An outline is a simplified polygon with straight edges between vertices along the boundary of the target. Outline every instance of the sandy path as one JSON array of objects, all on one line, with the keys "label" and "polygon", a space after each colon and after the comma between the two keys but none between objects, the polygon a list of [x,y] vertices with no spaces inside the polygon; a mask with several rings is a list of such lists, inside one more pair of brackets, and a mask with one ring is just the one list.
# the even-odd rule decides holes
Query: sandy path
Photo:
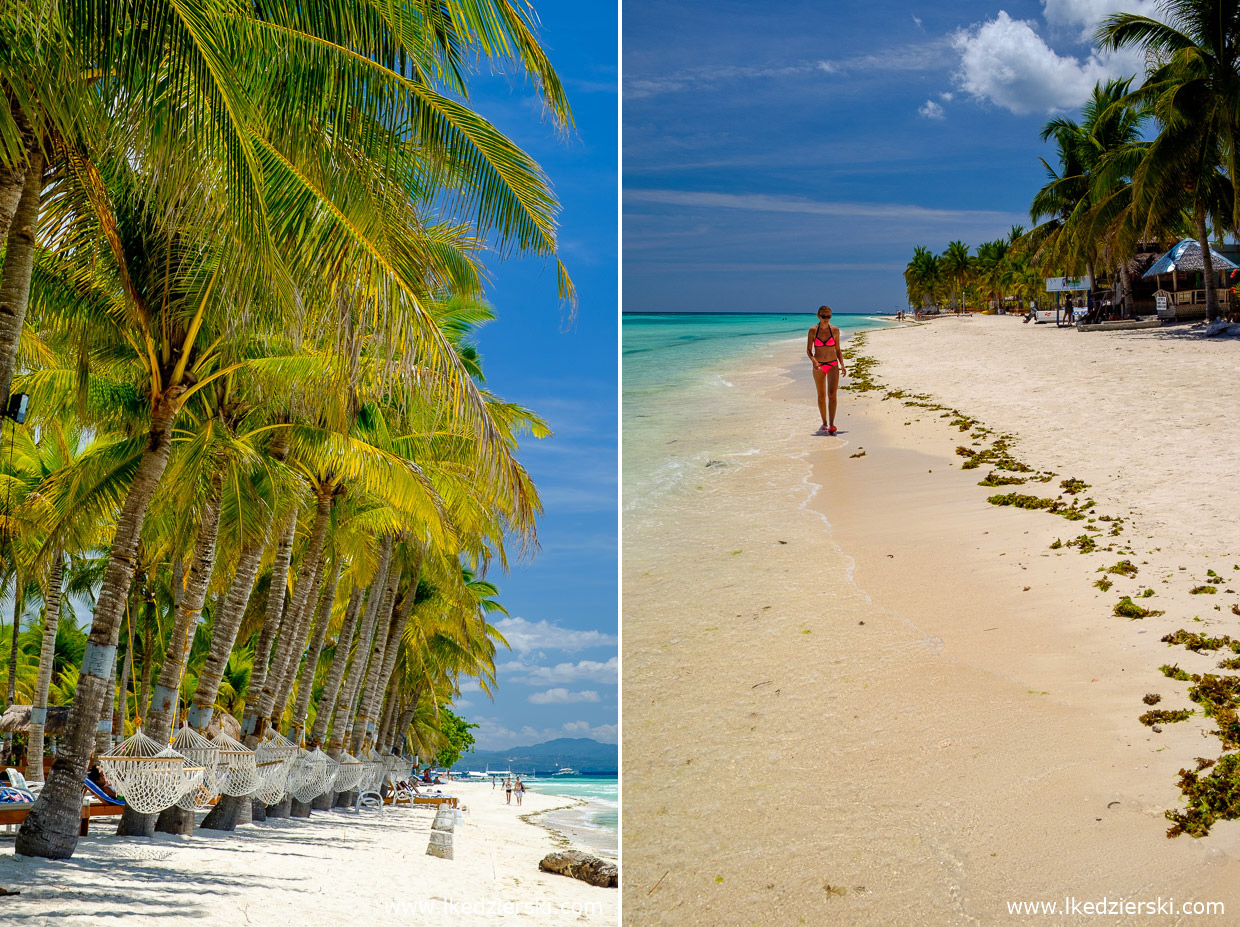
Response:
[{"label": "sandy path", "polygon": [[425,855],[433,811],[420,808],[389,809],[382,813],[316,813],[308,820],[282,820],[242,827],[233,835],[202,832],[189,839],[161,835],[150,841],[98,836],[83,839],[73,859],[56,863],[13,856],[11,836],[0,856],[0,885],[23,894],[0,899],[0,922],[9,925],[55,925],[142,924],[286,927],[290,924],[324,925],[487,924],[499,922],[556,925],[617,923],[618,893],[537,870],[538,860],[558,846],[549,832],[521,821],[519,815],[564,804],[566,800],[527,792],[524,808],[508,807],[486,784],[452,784],[469,810],[456,831],[455,860],[442,860]]}]

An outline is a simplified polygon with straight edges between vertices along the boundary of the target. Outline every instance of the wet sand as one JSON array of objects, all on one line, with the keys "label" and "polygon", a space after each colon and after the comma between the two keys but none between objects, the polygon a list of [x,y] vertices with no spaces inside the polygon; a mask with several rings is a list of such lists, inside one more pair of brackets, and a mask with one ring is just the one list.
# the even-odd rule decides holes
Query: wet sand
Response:
[{"label": "wet sand", "polygon": [[[1176,770],[1221,752],[1201,715],[1157,733],[1137,722],[1144,693],[1161,693],[1159,708],[1196,707],[1156,667],[1174,661],[1194,673],[1210,670],[1219,656],[1170,649],[1157,638],[1199,616],[1211,631],[1236,630],[1232,595],[1189,596],[1208,568],[1231,570],[1221,500],[1170,491],[1164,475],[1145,510],[1132,499],[1139,488],[1102,485],[1154,445],[1219,458],[1230,444],[1155,440],[1127,459],[1116,449],[1143,427],[1123,418],[1128,402],[1060,409],[1054,387],[1113,351],[1131,353],[1092,372],[1100,379],[1173,362],[1161,384],[1188,407],[1209,370],[1179,385],[1173,364],[1217,363],[1216,378],[1240,364],[1240,348],[1140,342],[1069,345],[1011,319],[973,319],[869,334],[881,381],[921,392],[1019,437],[1014,453],[1032,466],[1057,471],[1054,482],[1025,491],[1054,496],[1063,477],[1089,481],[1100,511],[1130,518],[1122,538],[1142,572],[1104,593],[1093,586],[1098,567],[1118,561],[1119,552],[1049,548],[1098,526],[986,504],[991,490],[976,485],[987,469],[962,471],[954,449],[970,440],[939,414],[873,393],[842,393],[839,437],[813,438],[817,422],[803,344],[788,342],[729,379],[730,388],[675,439],[697,451],[701,472],[648,508],[636,502],[625,515],[624,607],[625,921],[631,924],[872,924],[1083,923],[1097,919],[1077,910],[1049,917],[1009,913],[1009,903],[1117,900],[1171,904],[1218,902],[1240,912],[1240,822],[1222,822],[1205,839],[1167,839],[1163,810],[1177,806]],[[1165,616],[1130,622],[1110,615],[1118,596],[1154,586]],[[1180,923],[1182,916],[1142,913],[1107,918],[1114,923]],[[1027,441],[1032,424],[1054,420],[1056,436]],[[1059,351],[1077,352],[1058,374],[1044,367]],[[1178,399],[1160,393],[1158,402],[1173,410]]]}]

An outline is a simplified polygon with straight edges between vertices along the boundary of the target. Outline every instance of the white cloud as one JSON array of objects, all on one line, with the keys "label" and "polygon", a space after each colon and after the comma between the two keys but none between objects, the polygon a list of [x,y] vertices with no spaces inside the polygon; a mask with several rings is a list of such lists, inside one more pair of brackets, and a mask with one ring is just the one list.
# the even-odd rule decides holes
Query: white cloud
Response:
[{"label": "white cloud", "polygon": [[1094,51],[1085,59],[1057,55],[1035,31],[1030,21],[1013,19],[1004,11],[1000,11],[995,19],[969,29],[958,31],[953,37],[953,45],[961,53],[961,66],[955,78],[960,87],[977,99],[989,101],[1018,115],[1026,115],[1074,109],[1086,101],[1096,83],[1110,78],[1133,75],[1141,71],[1139,55],[1127,50],[1118,53]]},{"label": "white cloud", "polygon": [[605,662],[585,660],[574,663],[564,662],[553,666],[531,665],[516,660],[500,664],[496,669],[500,674],[508,677],[515,682],[533,685],[549,685],[587,681],[611,685],[617,684],[618,668],[618,657],[613,656]]},{"label": "white cloud", "polygon": [[967,220],[993,220],[1002,222],[1010,220],[1012,214],[993,211],[980,211],[937,209],[894,203],[862,203],[813,200],[804,198],[758,194],[741,194],[667,190],[626,189],[624,193],[626,206],[640,202],[645,202],[693,208],[719,208],[761,212],[860,217],[899,220],[934,220],[954,224]]},{"label": "white cloud", "polygon": [[506,617],[492,622],[508,642],[513,650],[519,653],[544,650],[557,650],[571,652],[596,647],[615,647],[618,643],[618,637],[595,630],[578,630],[566,628],[544,620],[532,622],[520,617]]},{"label": "white cloud", "polygon": [[912,18],[917,28],[921,29],[923,26],[923,22],[921,18],[913,14]]},{"label": "white cloud", "polygon": [[925,118],[936,120],[941,120],[945,118],[943,107],[938,103],[932,100],[928,100],[918,109],[918,113]]},{"label": "white cloud", "polygon": [[1107,17],[1118,12],[1129,12],[1158,19],[1157,3],[1153,0],[1043,0],[1043,15],[1049,25],[1056,26],[1075,27],[1080,29],[1082,40],[1091,41],[1098,26]]},{"label": "white cloud", "polygon": [[528,701],[534,704],[565,704],[585,702],[600,702],[600,697],[598,691],[590,690],[572,691],[562,687],[548,689],[543,692],[533,693],[528,697]]}]

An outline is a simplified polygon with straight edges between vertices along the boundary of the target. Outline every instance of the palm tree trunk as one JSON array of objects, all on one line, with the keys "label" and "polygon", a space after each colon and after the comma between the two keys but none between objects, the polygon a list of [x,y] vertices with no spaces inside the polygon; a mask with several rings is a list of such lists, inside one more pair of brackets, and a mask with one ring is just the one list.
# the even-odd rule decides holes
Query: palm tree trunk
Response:
[{"label": "palm tree trunk", "polygon": [[421,569],[421,551],[419,547],[416,560],[410,572],[410,580],[404,600],[395,614],[382,650],[378,657],[378,668],[373,680],[368,678],[356,726],[360,725],[364,730],[354,732],[354,744],[360,749],[362,739],[369,735],[377,745],[378,741],[374,720],[380,706],[378,702],[386,691],[388,682],[395,665],[404,631],[413,611]]},{"label": "palm tree trunk", "polygon": [[404,745],[400,742],[404,737],[414,717],[420,698],[419,694],[415,693],[408,705],[398,714],[394,728],[389,732],[391,750],[394,752]]},{"label": "palm tree trunk", "polygon": [[383,543],[380,565],[371,584],[365,613],[359,633],[353,659],[340,687],[332,714],[336,722],[333,726],[327,752],[337,759],[344,743],[345,727],[350,719],[355,692],[370,653],[375,624],[386,589],[387,577],[390,568],[393,540],[391,536],[385,536]]},{"label": "palm tree trunk", "polygon": [[[359,584],[353,589],[345,612],[334,655],[317,707],[315,724],[309,742],[314,746],[322,743],[342,681],[355,629],[363,600],[364,588]],[[315,810],[328,810],[334,805],[336,792],[331,790],[316,798],[311,804]]]},{"label": "palm tree trunk", "polygon": [[1135,307],[1133,303],[1130,274],[1127,261],[1121,261],[1119,271],[1122,293],[1121,297],[1122,305],[1122,315],[1125,317],[1132,317],[1135,313]]},{"label": "palm tree trunk", "polygon": [[48,697],[54,662],[62,590],[63,564],[63,551],[57,549],[54,553],[48,583],[48,590],[45,602],[44,626],[40,655],[39,670],[31,712],[28,740],[26,777],[32,781],[43,782],[44,730]]},{"label": "palm tree trunk", "polygon": [[134,572],[139,539],[148,505],[167,465],[173,423],[179,408],[180,387],[171,387],[155,402],[148,440],[117,522],[110,556],[96,606],[75,695],[56,761],[52,766],[49,778],[19,832],[14,846],[18,854],[49,858],[67,858],[73,854],[78,837],[82,787],[106,696],[115,690],[114,660],[122,616]]},{"label": "palm tree trunk", "polygon": [[347,697],[344,701],[342,710],[338,714],[338,722],[332,733],[332,744],[339,743],[342,747],[350,743],[355,719],[355,712],[364,683],[370,672],[377,672],[376,652],[386,641],[386,632],[390,623],[401,572],[398,567],[389,570],[389,577],[384,589],[382,598],[370,631],[359,640],[365,647],[355,655],[355,668],[351,669],[348,678]]},{"label": "palm tree trunk", "polygon": [[277,706],[284,707],[277,699],[281,692],[289,664],[294,663],[304,647],[308,629],[313,589],[322,566],[321,556],[332,504],[333,494],[329,488],[319,488],[314,521],[297,584],[290,602],[285,623],[287,630],[282,632],[272,664],[258,701],[257,709],[260,718],[269,718]]},{"label": "palm tree trunk", "polygon": [[[216,471],[211,478],[204,503],[192,561],[186,586],[179,598],[175,622],[144,726],[144,734],[161,743],[168,742],[171,737],[179,703],[180,686],[213,569],[220,518],[220,502],[223,486],[222,471]],[[193,831],[194,815],[174,806],[159,815],[138,813],[127,807],[117,830],[117,835],[150,836],[156,830],[170,833],[189,834]]]},{"label": "palm tree trunk", "polygon": [[308,651],[297,677],[297,699],[293,707],[290,731],[291,737],[295,742],[300,741],[300,735],[304,728],[317,667],[334,605],[341,567],[341,559],[336,557],[318,606],[316,623]]},{"label": "palm tree trunk", "polygon": [[389,691],[384,700],[380,723],[377,731],[376,742],[379,746],[380,752],[391,752],[389,745],[391,727],[398,712],[398,699],[395,691]]},{"label": "palm tree trunk", "polygon": [[5,257],[0,282],[0,410],[6,409],[16,364],[18,346],[28,306],[36,240],[37,225],[43,178],[43,157],[37,141],[32,138],[27,153],[27,167],[21,193],[7,233]]},{"label": "palm tree trunk", "polygon": [[265,619],[254,654],[251,678],[247,691],[242,731],[246,745],[252,747],[256,744],[262,732],[257,728],[260,716],[259,703],[271,661],[272,649],[285,612],[284,603],[289,565],[291,561],[297,523],[297,516],[294,510],[289,515],[280,539],[273,565]]},{"label": "palm tree trunk", "polygon": [[310,741],[312,745],[321,744],[326,735],[329,722],[342,682],[365,589],[359,584],[352,591],[337,641],[334,656],[326,678],[317,708],[315,724],[311,732]]},{"label": "palm tree trunk", "polygon": [[318,591],[326,564],[321,562],[309,582],[311,593],[297,613],[291,637],[283,655],[279,676],[272,677],[274,694],[268,718],[271,725],[279,727],[288,702],[293,679],[308,645],[312,622],[317,610]]},{"label": "palm tree trunk", "polygon": [[1198,241],[1201,248],[1203,267],[1203,275],[1206,299],[1207,321],[1211,324],[1220,318],[1220,314],[1214,274],[1213,262],[1204,211],[1198,211],[1195,220]]},{"label": "palm tree trunk", "polygon": [[209,651],[199,676],[199,680],[188,718],[190,725],[201,732],[210,724],[222,678],[252,592],[267,540],[265,534],[242,549],[233,581],[222,605],[215,617]]}]

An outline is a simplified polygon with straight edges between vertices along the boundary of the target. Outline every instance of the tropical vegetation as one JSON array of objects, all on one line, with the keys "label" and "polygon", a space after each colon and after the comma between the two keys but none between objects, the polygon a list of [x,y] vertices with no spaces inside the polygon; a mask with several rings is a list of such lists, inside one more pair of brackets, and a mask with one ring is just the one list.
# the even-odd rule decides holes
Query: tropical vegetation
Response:
[{"label": "tropical vegetation", "polygon": [[1129,264],[1142,242],[1167,245],[1184,238],[1195,239],[1201,250],[1207,319],[1218,320],[1221,311],[1210,248],[1240,230],[1240,177],[1236,174],[1240,129],[1240,0],[1163,0],[1158,17],[1116,12],[1102,23],[1095,38],[1103,49],[1135,48],[1145,52],[1147,68],[1140,85],[1133,87],[1136,77],[1098,83],[1078,120],[1056,117],[1043,126],[1041,140],[1055,143],[1056,164],[1043,160],[1047,181],[1030,200],[1031,229],[1009,236],[1005,251],[998,242],[981,244],[968,262],[959,242],[951,242],[941,256],[919,245],[904,272],[910,305],[940,308],[953,299],[957,305],[999,304],[1014,296],[1020,304],[1040,293],[1039,278],[1086,274],[1096,280],[1105,272],[1126,315],[1133,309]]},{"label": "tropical vegetation", "polygon": [[[18,853],[57,858],[73,854],[87,761],[136,729],[165,744],[184,722],[203,732],[233,714],[249,747],[271,728],[333,753],[413,751],[427,759],[469,746],[468,727],[448,709],[463,676],[494,688],[497,590],[481,572],[534,550],[539,496],[517,457],[519,439],[548,434],[538,415],[489,392],[472,338],[493,313],[483,300],[484,252],[533,254],[556,263],[559,299],[572,302],[572,284],[556,255],[556,201],[538,164],[468,105],[468,75],[479,64],[519,71],[536,87],[551,120],[567,129],[573,121],[560,81],[537,40],[535,12],[521,0],[420,0],[398,5],[350,2],[240,4],[234,0],[59,3],[0,6],[0,410],[19,394],[30,397],[26,422],[5,421],[0,456],[0,584],[11,602],[6,702],[32,705],[27,776],[43,780],[43,709],[68,704],[68,722],[43,789],[17,837]],[[120,831],[186,830],[185,814],[142,815],[128,808]],[[223,796],[215,826],[232,827],[242,802]]]}]

